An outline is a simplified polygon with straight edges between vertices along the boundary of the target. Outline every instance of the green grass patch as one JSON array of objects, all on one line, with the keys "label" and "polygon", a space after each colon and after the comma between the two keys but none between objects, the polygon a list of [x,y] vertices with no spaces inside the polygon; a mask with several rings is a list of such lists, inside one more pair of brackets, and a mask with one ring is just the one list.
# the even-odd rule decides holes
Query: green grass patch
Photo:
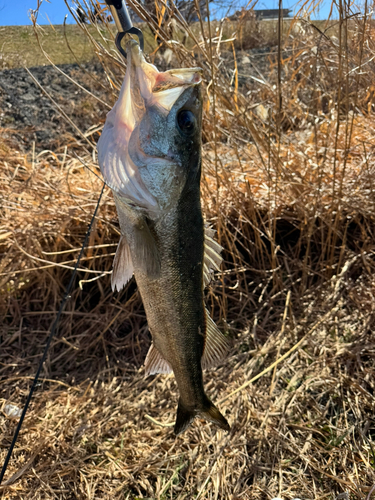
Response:
[{"label": "green grass patch", "polygon": [[[78,61],[79,63],[90,62],[95,56],[92,45],[88,38],[79,26],[73,25],[67,25],[65,28],[66,37],[72,50],[69,49],[64,34],[64,26],[60,25],[56,26],[44,26],[39,29],[39,40],[44,49],[49,55],[55,64],[66,64]],[[43,54],[36,37],[32,26],[8,26],[0,28],[0,69],[10,69],[24,66],[31,67],[50,64]],[[88,30],[95,40],[99,41],[101,37],[98,31],[93,27],[89,26]]]}]

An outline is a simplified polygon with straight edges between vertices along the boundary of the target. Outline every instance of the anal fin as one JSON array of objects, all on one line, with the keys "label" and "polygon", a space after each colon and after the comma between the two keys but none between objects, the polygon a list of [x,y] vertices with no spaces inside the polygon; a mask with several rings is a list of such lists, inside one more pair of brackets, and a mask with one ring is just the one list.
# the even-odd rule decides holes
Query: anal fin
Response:
[{"label": "anal fin", "polygon": [[227,353],[229,349],[228,341],[227,340],[217,327],[215,323],[212,319],[207,309],[205,310],[206,316],[206,334],[204,351],[202,357],[201,361],[202,369],[206,369],[216,365],[220,360],[224,358]]},{"label": "anal fin", "polygon": [[167,374],[172,372],[172,369],[170,365],[162,356],[156,347],[152,343],[147,354],[145,361],[145,368],[146,376],[151,375],[158,373],[162,373]]},{"label": "anal fin", "polygon": [[115,291],[115,290],[120,291],[127,283],[131,278],[134,271],[130,251],[130,249],[125,237],[121,236],[120,242],[119,242],[114,260],[111,281],[112,290]]}]

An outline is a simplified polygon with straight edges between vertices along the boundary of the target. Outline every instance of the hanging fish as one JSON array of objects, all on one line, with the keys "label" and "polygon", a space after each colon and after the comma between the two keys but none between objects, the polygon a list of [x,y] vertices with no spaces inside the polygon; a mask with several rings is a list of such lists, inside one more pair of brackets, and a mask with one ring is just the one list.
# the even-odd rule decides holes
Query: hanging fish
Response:
[{"label": "hanging fish", "polygon": [[180,394],[174,431],[177,436],[186,429],[196,416],[201,416],[228,431],[231,426],[205,393],[203,385],[202,369],[210,367],[223,357],[227,350],[227,341],[214,323],[204,305],[203,291],[210,278],[210,270],[219,268],[221,246],[213,240],[213,229],[205,229],[200,202],[202,106],[200,68],[179,69],[160,72],[151,64],[147,63],[137,43],[132,39],[127,45],[127,70],[118,101],[108,115],[98,145],[99,164],[106,183],[112,189],[120,223],[121,237],[114,261],[111,287],[120,291],[134,274],[144,305],[153,342],[145,360],[146,374],[174,372]]}]

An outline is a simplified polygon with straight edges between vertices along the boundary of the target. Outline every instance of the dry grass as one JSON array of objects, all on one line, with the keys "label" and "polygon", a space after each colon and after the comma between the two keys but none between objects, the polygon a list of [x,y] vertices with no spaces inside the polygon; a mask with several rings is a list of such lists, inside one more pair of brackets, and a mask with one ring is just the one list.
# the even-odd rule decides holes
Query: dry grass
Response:
[{"label": "dry grass", "polygon": [[[202,65],[208,90],[205,104],[203,201],[206,217],[216,226],[226,262],[207,292],[207,304],[221,327],[233,341],[229,358],[205,376],[207,391],[228,417],[233,429],[228,435],[199,420],[183,436],[175,438],[169,425],[174,421],[178,389],[172,376],[145,377],[142,365],[149,343],[146,321],[134,282],[120,294],[111,294],[109,274],[119,233],[112,197],[107,189],[77,281],[45,366],[43,379],[27,416],[3,486],[3,498],[245,499],[296,498],[367,498],[375,481],[374,414],[375,287],[374,276],[374,105],[373,27],[369,18],[342,19],[335,38],[303,23],[282,37],[283,50],[270,50],[271,71],[240,87],[235,70],[242,54],[228,43],[220,45],[220,26],[210,42],[206,23],[204,36],[182,26],[191,40],[187,45],[169,43],[167,9],[157,38],[175,52],[175,65]],[[17,422],[9,416],[9,404],[22,406],[85,233],[102,184],[73,154],[73,148],[93,171],[98,172],[91,148],[84,139],[65,150],[21,157],[13,144],[0,144],[2,212],[0,239],[2,256],[0,283],[4,321],[0,335],[0,457],[4,458]],[[124,65],[112,47],[108,53],[92,38],[93,44],[115,90],[120,84]]]}]

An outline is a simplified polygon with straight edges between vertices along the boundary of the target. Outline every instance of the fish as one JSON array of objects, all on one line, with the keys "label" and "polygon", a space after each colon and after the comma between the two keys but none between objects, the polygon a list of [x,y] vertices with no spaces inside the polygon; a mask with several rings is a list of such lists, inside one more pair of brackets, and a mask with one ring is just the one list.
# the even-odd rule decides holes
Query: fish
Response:
[{"label": "fish", "polygon": [[134,275],[143,302],[152,339],[152,343],[145,360],[145,375],[173,372],[179,389],[179,397],[174,432],[177,436],[187,429],[196,417],[202,417],[229,432],[230,426],[226,419],[205,393],[202,370],[213,366],[227,354],[228,341],[212,320],[204,304],[204,288],[210,280],[213,270],[220,269],[222,247],[214,240],[214,230],[204,224],[200,198],[202,114],[202,70],[198,68],[183,68],[159,72],[155,66],[147,62],[137,42],[131,39],[126,45],[127,67],[123,84],[117,102],[108,114],[97,146],[99,166],[105,181],[112,191],[119,219],[121,235],[114,259],[111,281],[113,290],[120,291]]}]

